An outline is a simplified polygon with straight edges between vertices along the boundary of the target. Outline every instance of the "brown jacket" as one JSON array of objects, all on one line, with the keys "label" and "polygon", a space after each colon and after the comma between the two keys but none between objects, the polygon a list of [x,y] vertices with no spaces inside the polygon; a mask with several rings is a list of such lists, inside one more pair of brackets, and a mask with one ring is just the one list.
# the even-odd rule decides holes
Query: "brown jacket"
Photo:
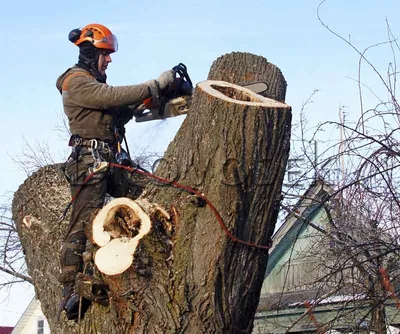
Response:
[{"label": "brown jacket", "polygon": [[[150,86],[155,84],[153,79],[142,84],[125,86],[112,86],[98,81],[87,71],[81,68],[74,66],[62,74],[57,80],[56,86],[62,95],[64,108],[64,111],[68,117],[70,129],[72,135],[78,135],[85,139],[97,139],[110,142],[114,141],[114,130],[119,118],[124,119],[130,119],[132,115],[131,111],[128,106],[136,104],[151,96],[150,91]],[[129,111],[131,115],[127,117]]]}]

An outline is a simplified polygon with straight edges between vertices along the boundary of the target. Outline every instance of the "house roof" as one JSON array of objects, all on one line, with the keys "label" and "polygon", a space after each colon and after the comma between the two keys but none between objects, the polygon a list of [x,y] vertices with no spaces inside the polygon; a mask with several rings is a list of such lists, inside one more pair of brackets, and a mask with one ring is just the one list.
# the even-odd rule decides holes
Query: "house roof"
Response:
[{"label": "house roof", "polygon": [[[365,300],[366,295],[360,294],[351,295],[347,294],[339,295],[324,298],[323,294],[315,290],[304,290],[295,292],[270,294],[261,298],[258,310],[255,319],[255,328],[258,329],[257,333],[316,333],[316,327],[329,324],[332,329],[349,331],[351,328],[355,333],[354,329],[358,322],[363,319],[368,323],[370,321],[371,311],[369,303],[359,303],[356,308],[354,302],[361,300]],[[400,324],[400,313],[395,303],[391,299],[385,300],[385,316],[388,324],[398,327]],[[320,300],[318,304],[314,304],[315,300]],[[314,320],[311,319],[310,314],[312,314]],[[309,305],[304,302],[309,301]]]},{"label": "house roof", "polygon": [[34,311],[37,307],[40,307],[40,301],[35,298],[37,297],[33,297],[33,298],[29,304],[21,317],[18,321],[15,327],[16,331],[21,331],[28,322]]},{"label": "house roof", "polygon": [[292,305],[304,303],[306,301],[310,300],[314,300],[320,297],[320,292],[316,290],[304,290],[302,291],[289,292],[281,293],[277,293],[269,294],[261,296],[259,304],[257,310],[258,312],[266,310],[278,310],[282,308],[290,307]]},{"label": "house roof", "polygon": [[11,334],[12,330],[13,332],[14,327],[4,326],[0,326],[0,334]]},{"label": "house roof", "polygon": [[304,307],[304,303],[307,301],[313,304],[317,300],[319,305],[339,303],[346,301],[353,301],[365,298],[362,290],[357,291],[353,286],[349,287],[344,287],[334,294],[318,289],[312,289],[295,291],[274,293],[266,294],[261,296],[257,311],[262,311],[269,310],[267,311],[279,310],[283,308],[300,307]]}]

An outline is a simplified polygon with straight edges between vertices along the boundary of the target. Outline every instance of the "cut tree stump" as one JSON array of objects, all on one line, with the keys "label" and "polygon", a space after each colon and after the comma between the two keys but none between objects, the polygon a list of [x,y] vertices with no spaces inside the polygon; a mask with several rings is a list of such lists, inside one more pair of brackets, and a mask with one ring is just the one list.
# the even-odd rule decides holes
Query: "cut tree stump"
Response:
[{"label": "cut tree stump", "polygon": [[267,83],[268,89],[261,95],[281,102],[285,102],[287,84],[281,71],[277,66],[267,61],[267,59],[250,53],[242,52],[234,52],[220,56],[214,61],[210,69],[207,80],[218,80],[236,84],[261,81]]},{"label": "cut tree stump", "polygon": [[[217,208],[227,230],[235,237],[245,242],[265,246],[269,245],[279,210],[282,184],[289,152],[291,109],[289,105],[258,95],[243,87],[224,82],[210,80],[198,83],[189,113],[162,160],[155,174],[197,189]],[[267,250],[234,242],[228,235],[210,208],[194,205],[187,195],[172,187],[149,185],[145,194],[147,200],[168,207],[172,201],[180,217],[175,236],[173,272],[183,273],[174,276],[174,287],[181,286],[181,290],[175,291],[175,299],[188,303],[196,310],[185,318],[188,330],[207,329],[211,331],[228,333],[238,331],[248,332],[253,320],[268,259]]]}]

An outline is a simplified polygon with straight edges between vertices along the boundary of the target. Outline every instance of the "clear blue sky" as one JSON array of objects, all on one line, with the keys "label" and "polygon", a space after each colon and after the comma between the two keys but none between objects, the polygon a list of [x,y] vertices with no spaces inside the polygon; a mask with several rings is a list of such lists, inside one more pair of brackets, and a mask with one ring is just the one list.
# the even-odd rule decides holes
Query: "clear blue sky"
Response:
[{"label": "clear blue sky", "polygon": [[[357,76],[358,57],[351,48],[328,32],[318,21],[316,11],[320,0],[291,1],[247,0],[159,1],[131,1],[123,0],[101,5],[94,0],[61,2],[55,1],[22,1],[4,1],[0,15],[2,50],[0,73],[1,82],[0,97],[0,158],[2,162],[0,177],[0,195],[11,195],[27,177],[11,160],[10,155],[20,155],[24,145],[23,137],[29,141],[47,142],[56,161],[64,160],[67,154],[67,143],[55,129],[63,112],[60,95],[55,87],[56,77],[77,61],[78,48],[68,41],[67,36],[71,29],[95,22],[109,26],[118,37],[119,49],[108,69],[108,83],[112,85],[133,84],[157,77],[159,73],[181,62],[186,64],[194,82],[205,80],[212,62],[221,55],[235,51],[248,52],[263,56],[281,69],[288,83],[287,102],[293,109],[294,117],[298,116],[302,104],[316,88],[321,91],[314,97],[314,103],[307,110],[307,118],[314,124],[320,121],[337,119],[338,107],[346,104],[348,112],[359,110],[356,83],[350,79]],[[387,38],[385,18],[387,18],[395,35],[400,33],[399,12],[399,0],[328,0],[321,9],[321,15],[330,28],[347,37],[361,50]],[[182,117],[170,120],[139,124],[132,122],[127,129],[130,148],[133,153],[147,148],[152,151],[164,151],[181,123]],[[0,325],[14,325],[33,295],[32,290],[21,290],[24,297],[12,290],[9,301],[0,301]],[[380,48],[371,51],[371,57],[383,72],[389,60],[388,48]],[[374,78],[368,70],[364,79],[374,83]]]}]

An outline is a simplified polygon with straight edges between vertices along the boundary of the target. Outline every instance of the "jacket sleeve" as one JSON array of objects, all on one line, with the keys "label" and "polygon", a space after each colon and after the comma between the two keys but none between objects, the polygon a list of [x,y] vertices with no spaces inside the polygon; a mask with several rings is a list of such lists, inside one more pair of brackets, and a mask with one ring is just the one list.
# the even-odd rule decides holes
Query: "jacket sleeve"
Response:
[{"label": "jacket sleeve", "polygon": [[154,80],[150,80],[138,85],[118,86],[112,86],[99,82],[92,78],[85,76],[77,76],[70,79],[67,92],[69,102],[85,108],[104,110],[102,109],[117,108],[138,103],[151,96],[150,90],[152,85],[155,85]]}]

